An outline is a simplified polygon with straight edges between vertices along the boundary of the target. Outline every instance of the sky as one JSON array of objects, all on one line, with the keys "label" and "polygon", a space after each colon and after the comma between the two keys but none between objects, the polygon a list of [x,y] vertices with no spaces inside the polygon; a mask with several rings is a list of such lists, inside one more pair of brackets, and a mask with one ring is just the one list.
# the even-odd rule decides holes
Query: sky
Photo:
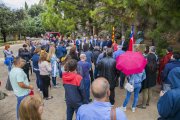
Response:
[{"label": "sky", "polygon": [[25,1],[26,1],[29,7],[30,6],[34,4],[38,4],[39,2],[39,0],[0,0],[0,3],[6,3],[4,4],[12,9],[18,9],[23,7],[24,9]]}]

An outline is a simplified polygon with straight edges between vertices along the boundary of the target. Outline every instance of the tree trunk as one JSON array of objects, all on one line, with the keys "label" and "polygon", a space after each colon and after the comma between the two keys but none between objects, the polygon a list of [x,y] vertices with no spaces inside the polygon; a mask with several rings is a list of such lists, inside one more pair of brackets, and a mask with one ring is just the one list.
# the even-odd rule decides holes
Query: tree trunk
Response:
[{"label": "tree trunk", "polygon": [[7,42],[6,37],[6,33],[4,32],[2,33],[4,42],[5,44]]}]

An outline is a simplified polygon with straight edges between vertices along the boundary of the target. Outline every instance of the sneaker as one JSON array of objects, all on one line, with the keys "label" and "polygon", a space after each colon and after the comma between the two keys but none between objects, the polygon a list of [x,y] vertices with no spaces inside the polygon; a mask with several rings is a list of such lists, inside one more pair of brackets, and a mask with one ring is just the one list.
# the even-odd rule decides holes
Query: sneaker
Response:
[{"label": "sneaker", "polygon": [[137,108],[133,107],[132,110],[132,112],[135,112],[135,109]]},{"label": "sneaker", "polygon": [[126,107],[123,107],[122,105],[122,109],[125,113],[126,110]]}]

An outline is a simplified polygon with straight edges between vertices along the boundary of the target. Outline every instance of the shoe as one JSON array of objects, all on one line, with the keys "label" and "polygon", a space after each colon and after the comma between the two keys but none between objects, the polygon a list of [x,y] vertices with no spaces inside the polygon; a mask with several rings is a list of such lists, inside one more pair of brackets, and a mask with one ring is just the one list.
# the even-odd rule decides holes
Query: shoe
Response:
[{"label": "shoe", "polygon": [[137,108],[133,107],[132,110],[132,112],[135,112],[135,109]]},{"label": "shoe", "polygon": [[52,96],[48,97],[47,96],[46,100],[52,99],[54,97]]},{"label": "shoe", "polygon": [[148,102],[146,105],[147,106],[149,106]]},{"label": "shoe", "polygon": [[89,102],[92,102],[92,99],[89,99]]},{"label": "shoe", "polygon": [[141,105],[137,105],[137,108],[146,109],[146,106]]},{"label": "shoe", "polygon": [[122,109],[125,113],[126,110],[126,107],[123,107],[122,105]]}]

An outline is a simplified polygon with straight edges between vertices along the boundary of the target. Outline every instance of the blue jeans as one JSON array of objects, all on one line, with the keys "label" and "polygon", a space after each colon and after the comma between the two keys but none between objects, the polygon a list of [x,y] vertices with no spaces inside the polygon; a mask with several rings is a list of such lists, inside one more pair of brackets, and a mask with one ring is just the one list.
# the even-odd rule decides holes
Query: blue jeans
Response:
[{"label": "blue jeans", "polygon": [[90,80],[84,80],[84,82],[83,80],[84,84],[86,96],[87,101],[89,101],[90,97]]},{"label": "blue jeans", "polygon": [[21,101],[27,96],[29,95],[24,95],[26,96],[22,96],[20,97],[16,96],[17,98],[17,105],[16,110],[17,120],[19,120],[19,109]]},{"label": "blue jeans", "polygon": [[10,72],[12,68],[12,61],[10,61],[10,63],[8,65],[8,72]]},{"label": "blue jeans", "polygon": [[36,83],[38,88],[42,91],[42,84],[40,76],[40,72],[35,70],[34,69],[34,73],[36,74]]},{"label": "blue jeans", "polygon": [[59,70],[59,77],[62,78],[62,72],[61,68],[61,64],[60,62],[58,66]]},{"label": "blue jeans", "polygon": [[[134,89],[134,98],[132,106],[133,108],[136,107],[136,106],[138,102],[138,98],[139,92],[141,88],[142,87],[138,87]],[[123,104],[123,107],[126,107],[130,99],[131,93],[132,92],[127,91],[126,97]]]},{"label": "blue jeans", "polygon": [[67,107],[67,111],[66,112],[67,116],[67,120],[72,120],[74,112],[78,113],[77,112],[78,110],[78,106],[77,108],[71,105],[67,104],[66,103]]}]

